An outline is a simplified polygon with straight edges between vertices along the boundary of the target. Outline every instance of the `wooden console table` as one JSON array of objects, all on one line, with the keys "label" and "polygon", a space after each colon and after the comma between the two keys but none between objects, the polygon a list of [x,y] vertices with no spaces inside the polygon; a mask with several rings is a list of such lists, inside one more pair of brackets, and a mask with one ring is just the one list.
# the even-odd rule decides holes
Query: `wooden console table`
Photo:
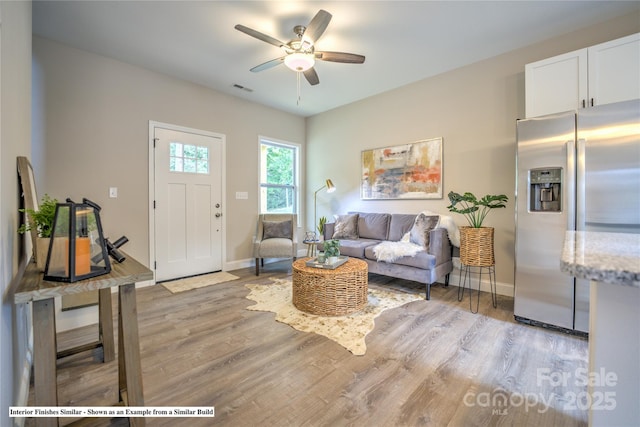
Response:
[{"label": "wooden console table", "polygon": [[[99,347],[103,348],[104,363],[114,360],[114,343],[111,298],[111,287],[118,287],[118,338],[119,342],[118,361],[120,403],[129,406],[144,406],[141,365],[139,347],[135,286],[136,282],[153,279],[153,272],[128,255],[123,263],[113,262],[111,273],[72,283],[56,282],[43,280],[43,273],[38,271],[34,261],[29,264],[14,296],[15,304],[32,302],[34,353],[34,376],[35,406],[53,407],[58,405],[57,394],[57,373],[56,362],[58,358]],[[57,353],[54,298],[99,289],[99,341]],[[58,419],[35,417],[36,426],[58,426]],[[144,418],[130,418],[130,426],[143,426],[145,422]]]}]

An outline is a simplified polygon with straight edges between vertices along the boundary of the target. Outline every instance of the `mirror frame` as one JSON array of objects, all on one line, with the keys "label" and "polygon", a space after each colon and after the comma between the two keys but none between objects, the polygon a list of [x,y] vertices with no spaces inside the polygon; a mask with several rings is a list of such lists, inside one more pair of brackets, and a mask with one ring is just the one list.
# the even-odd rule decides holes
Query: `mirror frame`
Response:
[{"label": "mirror frame", "polygon": [[[35,178],[31,164],[26,156],[17,156],[17,166],[24,202],[24,206],[25,210],[30,209],[37,211],[39,208],[38,197],[36,189]],[[38,232],[36,228],[31,228],[30,233],[34,249],[35,248],[38,236]],[[25,223],[29,223],[30,219],[29,214],[25,211],[24,218]]]}]

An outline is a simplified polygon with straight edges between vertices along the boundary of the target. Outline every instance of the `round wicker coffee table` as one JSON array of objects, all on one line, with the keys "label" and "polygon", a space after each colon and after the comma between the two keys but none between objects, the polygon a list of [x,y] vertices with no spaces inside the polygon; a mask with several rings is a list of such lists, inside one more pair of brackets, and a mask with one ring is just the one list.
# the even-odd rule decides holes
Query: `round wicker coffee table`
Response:
[{"label": "round wicker coffee table", "polygon": [[360,310],[367,305],[368,281],[368,267],[366,262],[352,257],[344,264],[334,269],[323,269],[306,266],[307,257],[293,262],[293,273],[292,290],[294,306],[300,310],[311,314],[329,316],[340,316],[350,314]]}]

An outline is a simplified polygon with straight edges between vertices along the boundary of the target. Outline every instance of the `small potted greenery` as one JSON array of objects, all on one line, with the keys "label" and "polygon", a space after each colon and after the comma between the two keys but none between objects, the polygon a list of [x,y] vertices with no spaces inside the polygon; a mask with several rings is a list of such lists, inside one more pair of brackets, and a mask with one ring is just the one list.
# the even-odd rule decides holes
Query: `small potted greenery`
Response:
[{"label": "small potted greenery", "polygon": [[324,252],[325,256],[330,264],[337,262],[337,258],[339,257],[340,253],[339,247],[340,243],[338,239],[331,239],[324,242]]},{"label": "small potted greenery", "polygon": [[317,226],[317,231],[318,229],[320,239],[322,239],[323,234],[324,230],[324,225],[326,224],[327,220],[328,219],[324,216],[323,216],[319,218],[319,222]]},{"label": "small potted greenery", "polygon": [[483,223],[490,210],[498,208],[505,208],[508,198],[505,194],[497,195],[486,195],[480,199],[470,192],[466,192],[462,195],[451,191],[448,195],[451,205],[447,207],[449,211],[464,215],[468,222],[469,226],[460,227],[460,259],[463,264],[473,266],[490,266],[495,264],[493,245],[493,241],[494,231],[493,227],[484,227]]},{"label": "small potted greenery", "polygon": [[56,206],[59,200],[50,198],[49,194],[45,194],[41,202],[37,211],[32,209],[20,209],[20,212],[27,213],[29,218],[24,225],[23,223],[17,231],[22,234],[33,229],[37,231],[38,238],[35,243],[35,256],[37,265],[40,270],[44,271],[52,231],[53,223],[55,216]]}]

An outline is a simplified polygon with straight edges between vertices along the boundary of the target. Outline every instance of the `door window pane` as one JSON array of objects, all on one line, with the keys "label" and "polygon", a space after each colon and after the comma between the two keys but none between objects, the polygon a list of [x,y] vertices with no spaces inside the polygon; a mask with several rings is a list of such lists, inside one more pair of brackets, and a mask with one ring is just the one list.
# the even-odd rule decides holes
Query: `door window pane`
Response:
[{"label": "door window pane", "polygon": [[183,144],[178,142],[171,142],[169,148],[169,171],[174,172],[209,174],[209,154],[208,147],[204,146],[199,146],[187,144]]}]

